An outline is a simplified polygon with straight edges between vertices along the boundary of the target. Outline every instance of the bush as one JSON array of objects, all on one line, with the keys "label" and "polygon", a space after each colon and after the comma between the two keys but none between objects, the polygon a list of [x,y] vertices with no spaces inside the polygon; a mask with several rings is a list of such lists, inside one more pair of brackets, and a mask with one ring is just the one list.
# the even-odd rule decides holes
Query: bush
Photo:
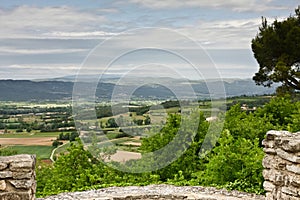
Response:
[{"label": "bush", "polygon": [[58,148],[58,146],[63,144],[64,143],[57,140],[54,140],[52,144],[52,146],[56,148],[57,146]]}]

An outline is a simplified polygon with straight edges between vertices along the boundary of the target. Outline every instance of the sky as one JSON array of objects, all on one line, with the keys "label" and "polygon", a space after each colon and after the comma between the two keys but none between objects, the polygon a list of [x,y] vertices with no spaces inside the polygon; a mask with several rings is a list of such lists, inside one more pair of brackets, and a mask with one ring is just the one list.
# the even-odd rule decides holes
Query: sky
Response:
[{"label": "sky", "polygon": [[78,74],[126,74],[142,76],[165,76],[169,74],[174,74],[192,79],[221,77],[226,78],[251,78],[258,69],[258,65],[251,50],[251,40],[257,35],[262,15],[271,22],[275,19],[281,20],[291,15],[299,4],[298,0],[191,0],[166,0],[162,1],[154,0],[53,0],[49,1],[43,0],[0,0],[0,79],[41,79],[59,77]]}]

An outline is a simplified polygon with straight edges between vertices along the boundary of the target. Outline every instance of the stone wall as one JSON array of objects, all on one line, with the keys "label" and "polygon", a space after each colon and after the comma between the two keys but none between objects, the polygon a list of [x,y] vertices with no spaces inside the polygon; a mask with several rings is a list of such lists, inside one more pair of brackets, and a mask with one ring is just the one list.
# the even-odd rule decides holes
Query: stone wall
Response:
[{"label": "stone wall", "polygon": [[265,155],[263,162],[264,169],[263,174],[265,180],[264,184],[264,188],[266,191],[266,200],[300,200],[300,132],[296,133],[292,133],[285,131],[269,131],[266,136],[266,138],[263,142]]},{"label": "stone wall", "polygon": [[35,176],[35,156],[29,155],[17,155],[13,156],[0,157],[0,200],[34,200],[35,198],[36,185]]}]

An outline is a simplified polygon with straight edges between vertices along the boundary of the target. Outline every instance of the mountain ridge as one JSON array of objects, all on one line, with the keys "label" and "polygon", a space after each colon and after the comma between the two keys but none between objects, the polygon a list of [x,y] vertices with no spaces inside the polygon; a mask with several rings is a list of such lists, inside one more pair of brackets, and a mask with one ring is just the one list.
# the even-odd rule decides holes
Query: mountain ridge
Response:
[{"label": "mountain ridge", "polygon": [[[209,98],[210,95],[209,90],[205,81],[192,81],[181,79],[168,79],[158,78],[146,81],[146,79],[136,79],[136,82],[132,79],[117,86],[115,78],[108,78],[103,80],[97,85],[96,96],[99,100],[109,100],[114,92],[114,89],[118,89],[117,91],[123,92],[128,95],[128,91],[132,91],[133,87],[134,89],[133,97],[143,99],[171,99],[176,98],[172,91],[167,87],[170,85],[177,88],[182,94],[182,95],[187,97],[193,95],[186,91],[185,92],[186,84],[190,84],[196,95],[200,98]],[[71,100],[73,90],[74,82],[49,80],[45,81],[21,80],[0,80],[0,100],[5,101],[23,101],[46,100]],[[245,95],[249,96],[254,95],[258,95],[271,94],[275,92],[275,86],[268,88],[257,86],[251,79],[238,79],[232,80],[228,81],[221,81],[224,86],[227,97]],[[210,80],[210,85],[220,85],[220,81],[217,81]],[[80,82],[80,84],[86,84],[88,85],[93,83]]]}]

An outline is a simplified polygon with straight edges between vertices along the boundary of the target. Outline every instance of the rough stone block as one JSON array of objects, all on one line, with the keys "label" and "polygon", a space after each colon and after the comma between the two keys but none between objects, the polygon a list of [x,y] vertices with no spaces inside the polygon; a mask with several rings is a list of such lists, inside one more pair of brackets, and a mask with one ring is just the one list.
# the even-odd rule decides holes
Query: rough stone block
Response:
[{"label": "rough stone block", "polygon": [[266,140],[273,140],[278,137],[292,136],[292,134],[290,132],[286,131],[279,131],[271,130],[267,132],[266,136]]},{"label": "rough stone block", "polygon": [[300,175],[300,165],[298,164],[296,165],[287,165],[286,167],[287,171],[293,172],[294,173]]},{"label": "rough stone block", "polygon": [[5,163],[1,163],[0,161],[0,170],[3,170],[7,168],[7,164]]},{"label": "rough stone block", "polygon": [[31,180],[8,180],[15,188],[22,189],[29,189],[33,186],[34,182],[34,181],[30,179]]},{"label": "rough stone block", "polygon": [[12,176],[12,172],[10,171],[0,171],[0,179],[11,178]]},{"label": "rough stone block", "polygon": [[35,198],[36,183],[35,178],[35,156],[27,155],[16,155],[13,156],[0,157],[0,168],[2,168],[2,172],[0,169],[0,200],[34,200]]},{"label": "rough stone block", "polygon": [[285,170],[286,169],[286,165],[288,164],[292,164],[292,163],[281,158],[277,156],[273,155],[266,155],[264,158],[262,163],[264,168],[269,169]]},{"label": "rough stone block", "polygon": [[276,155],[276,153],[275,149],[271,148],[263,148],[263,151],[267,154]]},{"label": "rough stone block", "polygon": [[300,164],[300,157],[295,155],[291,153],[285,152],[285,151],[281,149],[277,149],[277,155],[283,159],[287,160],[294,163]]},{"label": "rough stone block", "polygon": [[292,175],[289,177],[290,179],[291,186],[292,185],[296,187],[300,188],[300,176],[298,175],[296,175],[292,176]]},{"label": "rough stone block", "polygon": [[263,139],[262,144],[265,148],[269,148],[273,149],[275,146],[275,144],[273,140],[264,140]]},{"label": "rough stone block", "polygon": [[15,179],[27,179],[34,178],[33,175],[34,174],[33,171],[25,172],[18,172],[14,171],[13,173],[12,171],[12,178]]},{"label": "rough stone block", "polygon": [[268,192],[272,192],[276,187],[273,183],[268,181],[264,181],[263,185],[264,189]]},{"label": "rough stone block", "polygon": [[299,195],[300,189],[292,186],[285,186],[283,187],[282,187],[281,191],[284,193],[292,196],[299,197]]},{"label": "rough stone block", "polygon": [[19,192],[17,193],[13,192],[10,192],[6,193],[0,193],[0,199],[3,200],[32,200],[35,198],[28,192]]},{"label": "rough stone block", "polygon": [[282,193],[282,196],[281,196],[283,200],[299,200],[299,197],[295,197],[290,195],[288,195],[284,193]]},{"label": "rough stone block", "polygon": [[15,161],[19,162],[23,162],[35,160],[35,156],[31,155],[23,154],[19,154],[21,155],[7,156],[0,156],[0,163],[7,163],[5,164],[11,163]]},{"label": "rough stone block", "polygon": [[10,170],[13,171],[19,171],[28,172],[32,170],[34,165],[34,163],[31,159],[31,161],[19,162],[12,162],[10,165]]},{"label": "rough stone block", "polygon": [[266,196],[265,200],[273,200],[274,198],[272,193],[271,192],[267,192],[266,195]]},{"label": "rough stone block", "polygon": [[6,190],[6,184],[5,180],[0,180],[0,191],[2,191]]},{"label": "rough stone block", "polygon": [[300,139],[293,139],[293,140],[285,138],[282,142],[282,145],[281,146],[283,150],[290,152],[300,152]]}]

